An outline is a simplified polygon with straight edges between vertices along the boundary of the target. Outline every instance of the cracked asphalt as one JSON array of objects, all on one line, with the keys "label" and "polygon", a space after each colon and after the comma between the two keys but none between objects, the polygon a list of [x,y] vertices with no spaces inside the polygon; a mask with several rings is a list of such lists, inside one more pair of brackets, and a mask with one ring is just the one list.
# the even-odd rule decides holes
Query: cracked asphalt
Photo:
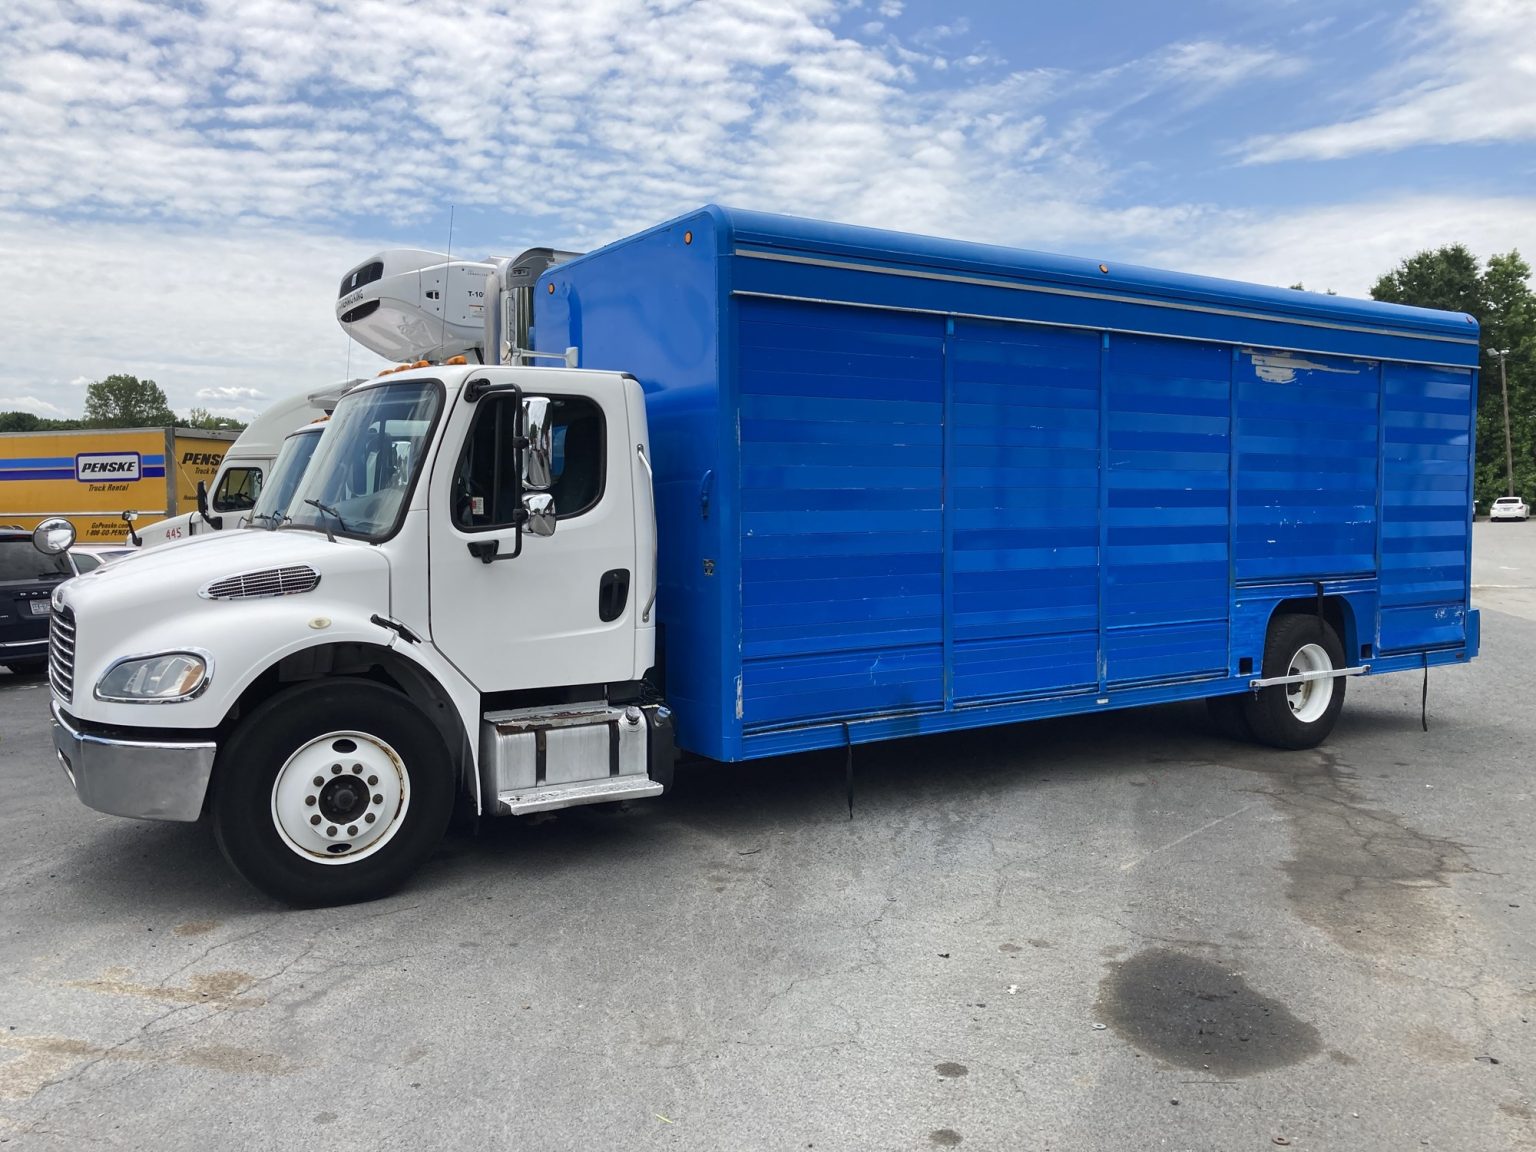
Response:
[{"label": "cracked asphalt", "polygon": [[0,1148],[264,1148],[771,1149],[1536,1149],[1536,975],[1532,752],[1536,744],[1536,525],[1478,524],[1474,565],[1485,652],[1473,665],[1430,673],[1428,733],[1419,730],[1419,676],[1353,681],[1337,732],[1318,753],[1280,753],[1228,743],[1207,728],[1201,707],[1171,707],[892,744],[858,751],[854,820],[847,819],[840,755],[683,768],[675,795],[615,812],[591,809],[454,836],[412,886],[392,899],[333,911],[288,912],[247,889],[227,870],[203,827],[129,822],[85,810],[53,764],[41,682],[0,675]]}]

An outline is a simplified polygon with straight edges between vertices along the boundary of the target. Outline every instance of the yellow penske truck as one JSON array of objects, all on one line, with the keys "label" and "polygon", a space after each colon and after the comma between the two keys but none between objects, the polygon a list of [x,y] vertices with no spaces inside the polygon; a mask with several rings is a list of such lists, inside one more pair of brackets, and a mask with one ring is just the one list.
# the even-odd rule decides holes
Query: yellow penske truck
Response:
[{"label": "yellow penske truck", "polygon": [[58,430],[0,434],[0,524],[32,528],[46,518],[60,516],[72,522],[81,543],[122,543],[126,529],[122,513],[135,511],[139,526],[178,516],[196,507],[198,484],[212,482],[237,432],[168,427]]}]

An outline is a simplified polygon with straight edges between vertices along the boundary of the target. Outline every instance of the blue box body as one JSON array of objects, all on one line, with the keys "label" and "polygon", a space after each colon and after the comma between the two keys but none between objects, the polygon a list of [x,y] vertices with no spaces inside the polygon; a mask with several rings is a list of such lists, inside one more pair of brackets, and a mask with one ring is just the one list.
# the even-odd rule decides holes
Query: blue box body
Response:
[{"label": "blue box body", "polygon": [[1243,691],[1260,666],[1268,621],[1279,605],[1310,610],[1320,592],[1342,603],[1347,660],[1374,673],[1464,661],[1477,654],[1478,619],[1469,606],[1473,439],[1479,330],[1469,317],[710,206],[547,271],[536,288],[537,348],[579,347],[582,367],[629,371],[647,392],[660,536],[659,655],[681,747],[727,761],[913,734]]}]

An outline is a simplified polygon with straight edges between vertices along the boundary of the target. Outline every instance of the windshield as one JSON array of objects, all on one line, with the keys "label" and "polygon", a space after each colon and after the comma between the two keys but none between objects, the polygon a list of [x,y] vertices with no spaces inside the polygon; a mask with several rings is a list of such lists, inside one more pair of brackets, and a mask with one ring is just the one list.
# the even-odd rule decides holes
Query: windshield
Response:
[{"label": "windshield", "polygon": [[271,469],[270,475],[255,505],[249,527],[271,527],[282,521],[289,514],[294,495],[319,442],[323,426],[312,426],[289,436],[285,440]]},{"label": "windshield", "polygon": [[0,541],[0,584],[59,580],[75,574],[65,554],[48,555],[36,550],[29,537]]},{"label": "windshield", "polygon": [[411,380],[360,389],[342,399],[286,511],[290,525],[376,541],[386,539],[396,531],[442,402],[442,387],[431,381]]}]

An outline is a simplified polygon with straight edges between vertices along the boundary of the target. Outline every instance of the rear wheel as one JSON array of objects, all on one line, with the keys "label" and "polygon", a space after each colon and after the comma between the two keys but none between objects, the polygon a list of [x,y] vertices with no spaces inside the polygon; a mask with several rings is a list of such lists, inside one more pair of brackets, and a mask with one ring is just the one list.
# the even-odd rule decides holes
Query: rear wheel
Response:
[{"label": "rear wheel", "polygon": [[372,899],[388,894],[410,877],[440,843],[453,808],[453,772],[437,734],[407,697],[395,690],[364,680],[300,685],[276,695],[251,712],[219,753],[211,813],[216,840],[231,865],[249,882],[275,898],[297,906],[336,905]]},{"label": "rear wheel", "polygon": [[1344,667],[1343,647],[1333,627],[1315,616],[1283,615],[1272,620],[1262,664],[1264,679],[1319,674],[1302,681],[1265,687],[1245,699],[1244,715],[1257,741],[1282,749],[1308,749],[1321,743],[1332,730],[1345,699],[1344,678],[1328,675]]}]

